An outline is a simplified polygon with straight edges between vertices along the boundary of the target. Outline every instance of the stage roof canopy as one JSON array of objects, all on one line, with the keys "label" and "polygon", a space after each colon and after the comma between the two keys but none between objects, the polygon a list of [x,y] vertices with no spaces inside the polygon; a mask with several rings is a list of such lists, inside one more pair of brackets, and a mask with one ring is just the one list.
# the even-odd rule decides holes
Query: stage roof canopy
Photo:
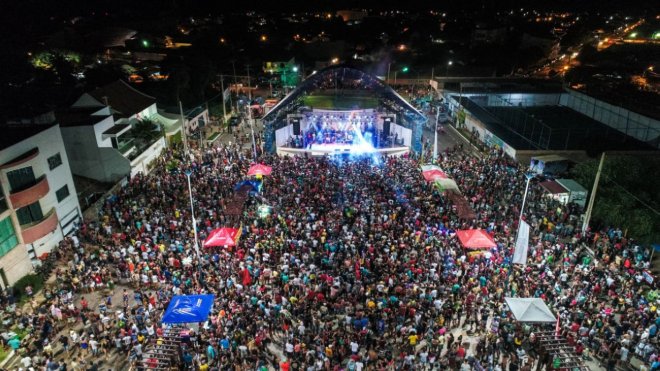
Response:
[{"label": "stage roof canopy", "polygon": [[397,114],[402,114],[408,119],[426,121],[426,116],[409,103],[381,79],[358,68],[343,64],[338,64],[327,67],[309,76],[295,89],[291,92],[269,111],[262,119],[266,122],[272,122],[276,120],[284,120],[287,114],[296,113],[303,107],[301,98],[308,94],[325,90],[332,94],[342,94],[349,91],[354,92],[362,92],[379,99],[380,104],[384,106],[390,111]]},{"label": "stage roof canopy", "polygon": [[505,302],[511,311],[514,317],[518,322],[533,323],[555,323],[557,319],[541,298],[505,298]]}]

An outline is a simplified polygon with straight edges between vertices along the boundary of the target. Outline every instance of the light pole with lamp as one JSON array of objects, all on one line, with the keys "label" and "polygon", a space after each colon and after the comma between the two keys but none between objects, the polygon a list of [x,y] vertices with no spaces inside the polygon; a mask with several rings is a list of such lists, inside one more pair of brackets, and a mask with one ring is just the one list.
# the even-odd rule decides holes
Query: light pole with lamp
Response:
[{"label": "light pole with lamp", "polygon": [[440,107],[439,105],[436,109],[435,129],[434,134],[434,138],[433,159],[433,163],[435,163],[437,159],[438,151],[437,147],[438,141],[438,133],[437,135],[438,127],[439,115],[440,111]]},{"label": "light pole with lamp", "polygon": [[447,62],[445,77],[449,78],[448,74],[448,71],[449,67],[453,65],[453,60],[452,62],[451,60]]},{"label": "light pole with lamp", "polygon": [[196,253],[198,261],[198,268],[200,276],[200,282],[202,279],[202,275],[201,262],[202,264],[201,255],[199,249],[198,239],[197,228],[194,210],[194,206],[192,193],[191,182],[191,177],[192,171],[188,169],[189,170],[185,170],[185,174],[187,178],[190,201],[191,213],[193,226],[194,236],[194,246]]}]

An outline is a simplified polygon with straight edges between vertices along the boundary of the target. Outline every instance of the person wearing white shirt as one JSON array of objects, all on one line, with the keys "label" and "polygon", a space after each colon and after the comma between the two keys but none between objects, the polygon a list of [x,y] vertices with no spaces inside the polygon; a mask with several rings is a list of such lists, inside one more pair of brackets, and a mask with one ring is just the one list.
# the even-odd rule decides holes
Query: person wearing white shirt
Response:
[{"label": "person wearing white shirt", "polygon": [[359,350],[359,344],[354,341],[351,341],[350,345],[352,353],[355,354],[357,354]]}]

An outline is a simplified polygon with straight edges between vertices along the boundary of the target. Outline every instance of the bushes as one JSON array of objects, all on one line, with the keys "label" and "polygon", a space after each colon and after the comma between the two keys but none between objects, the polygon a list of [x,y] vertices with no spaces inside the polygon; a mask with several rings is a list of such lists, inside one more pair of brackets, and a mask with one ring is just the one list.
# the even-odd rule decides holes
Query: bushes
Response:
[{"label": "bushes", "polygon": [[17,299],[26,296],[25,289],[28,286],[32,286],[33,295],[43,288],[44,282],[43,278],[39,275],[35,274],[28,274],[17,281],[13,286],[14,291],[14,295]]}]

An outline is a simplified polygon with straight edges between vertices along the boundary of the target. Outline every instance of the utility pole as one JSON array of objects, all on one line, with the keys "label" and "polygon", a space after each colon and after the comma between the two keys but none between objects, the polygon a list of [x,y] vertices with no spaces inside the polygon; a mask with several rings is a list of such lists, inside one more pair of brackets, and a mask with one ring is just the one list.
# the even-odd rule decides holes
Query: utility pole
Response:
[{"label": "utility pole", "polygon": [[180,115],[182,123],[181,132],[182,140],[185,154],[187,155],[188,149],[187,137],[186,132],[186,119],[184,115],[182,104],[183,103],[179,100]]},{"label": "utility pole", "polygon": [[[225,92],[224,88],[223,75],[220,75],[221,83],[222,98],[221,101],[223,112],[223,118],[222,123],[224,124],[225,119],[226,121],[226,116],[225,97]],[[230,91],[230,95],[231,97],[231,93]]]},{"label": "utility pole", "polygon": [[253,152],[253,156],[255,163],[257,159],[256,144],[254,130],[254,124],[252,116],[251,101],[251,97],[250,68],[250,64],[246,65],[248,81],[248,102],[247,106],[248,110],[248,118],[250,126],[251,132]]},{"label": "utility pole", "polygon": [[595,198],[599,182],[600,177],[604,163],[605,157],[605,152],[603,152],[600,161],[591,193],[589,203],[585,214],[585,218],[582,227],[582,233],[585,233],[589,225],[594,203],[595,203]]},{"label": "utility pole", "polygon": [[[232,60],[233,75],[234,81],[234,88],[237,89],[237,94],[238,96],[237,78],[235,65],[235,61]],[[237,103],[236,109],[238,112],[238,101]],[[231,88],[230,91],[231,93]],[[233,108],[233,105],[232,106]]]},{"label": "utility pole", "polygon": [[390,73],[391,61],[389,64],[388,62],[387,78],[387,84],[390,84]]}]

